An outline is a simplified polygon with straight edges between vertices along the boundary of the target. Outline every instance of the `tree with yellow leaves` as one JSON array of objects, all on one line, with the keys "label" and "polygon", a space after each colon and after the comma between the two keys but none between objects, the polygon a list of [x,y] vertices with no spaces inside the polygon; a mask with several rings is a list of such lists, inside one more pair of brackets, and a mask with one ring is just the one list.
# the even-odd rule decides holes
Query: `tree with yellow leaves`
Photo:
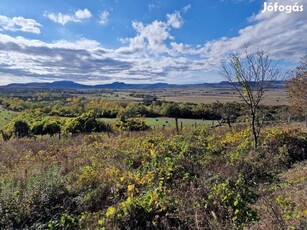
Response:
[{"label": "tree with yellow leaves", "polygon": [[293,78],[288,82],[287,87],[289,92],[290,98],[290,102],[293,107],[295,112],[298,114],[305,116],[305,124],[307,128],[307,54],[301,61],[300,65],[297,67],[295,71],[293,71]]},{"label": "tree with yellow leaves", "polygon": [[238,53],[233,53],[228,56],[227,61],[222,64],[221,73],[227,81],[231,83],[245,103],[248,106],[250,114],[250,123],[253,137],[254,141],[254,148],[256,149],[259,144],[259,137],[262,124],[259,114],[260,102],[262,101],[263,97],[273,81],[279,78],[279,70],[270,57],[270,56],[266,51],[249,52],[246,47],[242,52]]}]

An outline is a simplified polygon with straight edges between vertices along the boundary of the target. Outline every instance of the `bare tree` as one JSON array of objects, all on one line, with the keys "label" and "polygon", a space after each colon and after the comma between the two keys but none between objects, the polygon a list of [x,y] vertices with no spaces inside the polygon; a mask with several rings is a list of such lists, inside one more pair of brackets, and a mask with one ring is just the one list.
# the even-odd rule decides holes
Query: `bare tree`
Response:
[{"label": "bare tree", "polygon": [[291,104],[295,111],[297,113],[305,116],[305,124],[307,128],[307,56],[305,56],[301,61],[300,65],[299,65],[293,73],[293,78],[288,82],[287,87],[289,91],[290,99]]},{"label": "bare tree", "polygon": [[262,101],[263,97],[270,85],[274,80],[278,79],[279,75],[279,70],[276,65],[271,59],[269,54],[265,51],[258,51],[253,53],[249,52],[246,47],[241,53],[233,53],[229,55],[226,61],[222,65],[222,69],[221,73],[224,77],[227,80],[231,83],[245,103],[248,106],[250,114],[250,122],[254,143],[255,150],[258,146],[258,141],[262,124],[259,115],[260,102]]}]

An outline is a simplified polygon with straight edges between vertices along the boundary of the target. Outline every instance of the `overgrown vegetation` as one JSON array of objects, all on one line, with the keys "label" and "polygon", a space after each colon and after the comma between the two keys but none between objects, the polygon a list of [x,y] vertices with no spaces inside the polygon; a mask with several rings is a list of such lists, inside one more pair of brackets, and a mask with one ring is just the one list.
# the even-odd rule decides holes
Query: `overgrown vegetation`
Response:
[{"label": "overgrown vegetation", "polygon": [[[277,127],[267,128],[262,136],[261,145],[255,152],[250,131],[243,127],[235,126],[230,132],[228,127],[189,129],[185,128],[183,134],[178,134],[170,128],[163,131],[123,132],[111,135],[95,133],[72,137],[66,136],[62,139],[40,136],[35,140],[30,138],[12,139],[6,142],[0,142],[0,229],[162,229],[241,229],[265,226],[269,229],[274,229],[273,224],[277,222],[286,229],[292,227],[298,228],[306,226],[304,219],[306,215],[306,198],[303,191],[306,180],[306,173],[303,169],[306,160],[307,134],[298,129]],[[297,178],[284,180],[281,175],[287,175],[288,167],[297,168]],[[291,192],[286,192],[285,187]]]},{"label": "overgrown vegetation", "polygon": [[[37,92],[33,94],[22,92],[13,98],[10,93],[0,99],[2,121],[0,130],[3,137],[0,141],[0,229],[156,229],[206,229],[210,230],[237,229],[307,229],[306,168],[307,134],[305,129],[301,129],[291,125],[288,106],[264,106],[258,103],[256,117],[261,123],[262,132],[257,133],[257,148],[248,116],[249,106],[235,102],[205,104],[175,103],[160,101],[155,97],[138,96],[145,98],[144,102],[107,101],[99,97],[72,96],[64,92]],[[176,128],[163,125],[163,129],[152,128],[145,123],[145,118],[164,116],[170,119],[176,118]],[[204,126],[179,126],[177,118],[191,118],[219,120],[218,125]],[[104,123],[101,118],[116,118],[112,123]],[[244,91],[250,82],[243,82],[241,86]],[[304,104],[297,103],[304,109]],[[157,121],[161,118],[151,118]]]}]

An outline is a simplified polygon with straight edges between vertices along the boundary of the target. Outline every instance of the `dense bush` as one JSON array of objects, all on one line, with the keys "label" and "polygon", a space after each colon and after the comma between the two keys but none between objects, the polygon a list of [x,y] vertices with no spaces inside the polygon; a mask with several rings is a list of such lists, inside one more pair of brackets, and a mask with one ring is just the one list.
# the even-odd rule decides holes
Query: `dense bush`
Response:
[{"label": "dense bush", "polygon": [[146,125],[144,120],[129,119],[123,118],[125,119],[122,119],[115,125],[119,130],[124,131],[144,131],[152,129],[149,127],[151,126]]},{"label": "dense bush", "polygon": [[107,125],[103,122],[97,120],[96,115],[92,110],[91,112],[85,113],[75,118],[66,121],[65,128],[68,131],[72,133],[86,133],[95,132],[110,131],[107,129],[109,129]]},{"label": "dense bush", "polygon": [[56,134],[60,134],[61,132],[61,126],[59,123],[59,122],[54,121],[50,121],[42,120],[44,121],[36,122],[34,123],[32,128],[31,130],[32,134],[37,135],[44,135],[48,134],[48,135],[52,136]]},{"label": "dense bush", "polygon": [[14,122],[14,135],[19,138],[25,137],[30,135],[30,128],[28,124],[24,121],[19,121],[21,120]]}]

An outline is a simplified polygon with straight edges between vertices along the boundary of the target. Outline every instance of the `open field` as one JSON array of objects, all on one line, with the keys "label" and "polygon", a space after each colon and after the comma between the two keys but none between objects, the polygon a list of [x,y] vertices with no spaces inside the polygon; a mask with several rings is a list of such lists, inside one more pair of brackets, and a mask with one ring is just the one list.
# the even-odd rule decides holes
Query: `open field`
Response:
[{"label": "open field", "polygon": [[16,112],[12,111],[9,111],[0,106],[0,129],[5,123],[9,122],[7,121],[9,120],[16,115]]},{"label": "open field", "polygon": [[[57,99],[59,95],[63,97],[71,97],[100,98],[107,101],[129,101],[140,102],[146,99],[153,99],[153,98],[164,101],[168,101],[190,103],[198,104],[202,103],[206,104],[218,101],[222,103],[235,101],[238,102],[243,102],[234,88],[229,87],[227,88],[221,88],[195,87],[191,86],[185,87],[174,87],[155,89],[147,90],[143,89],[111,90],[68,90],[63,93],[62,91],[57,92],[49,91],[50,97]],[[262,103],[265,105],[289,105],[289,99],[286,89],[279,88],[269,90],[264,96]],[[26,92],[8,92],[1,92],[0,95],[7,97],[13,95],[25,99],[30,98],[33,94]]]},{"label": "open field", "polygon": [[101,98],[108,101],[140,101],[143,99],[131,96],[131,91],[114,91],[114,93],[111,89],[110,92],[104,90],[104,91],[96,93],[90,93],[92,94],[87,93],[83,94],[77,93],[70,94],[73,96],[81,97],[94,98]]},{"label": "open field", "polygon": [[[175,127],[175,119],[170,117],[164,117],[148,118],[144,117],[146,118],[133,118],[139,120],[144,120],[146,124],[150,126],[151,128],[170,127]],[[214,120],[191,119],[186,119],[178,118],[178,124],[180,128],[181,124],[181,122],[183,127],[188,126],[194,126],[196,125],[197,127],[205,125],[216,125],[218,121]],[[113,124],[120,120],[117,119],[119,118],[99,118],[98,120],[102,121],[109,124]],[[64,117],[60,117],[61,120],[66,120],[71,118]]]},{"label": "open field", "polygon": [[[160,117],[158,118],[146,118],[144,119],[147,125],[152,126],[150,127],[155,127],[170,126],[174,127],[175,125],[175,119],[173,118],[164,117]],[[208,125],[212,124],[212,121],[207,120],[195,119],[178,119],[178,123],[180,127],[181,123],[181,121],[183,126],[191,126],[196,124],[197,125]]]},{"label": "open field", "polygon": [[[206,104],[211,103],[218,101],[222,103],[231,102],[235,101],[244,103],[243,102],[238,93],[234,89],[228,88],[217,88],[217,89],[197,87],[188,87],[186,88],[170,88],[151,90],[133,90],[121,91],[105,92],[94,94],[82,94],[82,96],[89,97],[97,97],[112,101],[141,101],[148,96],[148,98],[157,98],[158,100],[188,103],[193,103],[198,104],[202,103]],[[285,89],[272,89],[267,92],[264,97],[262,103],[265,105],[289,105],[288,94]],[[75,95],[80,97],[81,95]],[[143,97],[139,97],[140,94]]]},{"label": "open field", "polygon": [[[164,117],[159,117],[155,118],[135,118],[137,119],[144,120],[146,124],[150,126],[152,128],[157,128],[165,126],[166,127],[175,127],[175,120],[174,118]],[[178,123],[180,127],[181,125],[181,121],[183,126],[194,126],[196,123],[196,126],[203,125],[211,125],[214,121],[216,125],[217,124],[216,121],[207,120],[195,119],[178,119]],[[110,124],[114,123],[119,120],[115,118],[101,118],[100,120]]]},{"label": "open field", "polygon": [[[206,104],[211,103],[218,101],[222,103],[231,102],[235,101],[238,102],[243,102],[238,93],[231,89],[218,89],[214,90],[210,89],[192,88],[193,89],[188,89],[180,91],[178,90],[172,90],[156,92],[156,94],[160,100],[179,102],[190,103],[195,103],[197,104],[202,103]],[[272,90],[267,92],[263,99],[262,103],[265,105],[287,105],[289,104],[287,92],[281,88],[276,90]]]}]

